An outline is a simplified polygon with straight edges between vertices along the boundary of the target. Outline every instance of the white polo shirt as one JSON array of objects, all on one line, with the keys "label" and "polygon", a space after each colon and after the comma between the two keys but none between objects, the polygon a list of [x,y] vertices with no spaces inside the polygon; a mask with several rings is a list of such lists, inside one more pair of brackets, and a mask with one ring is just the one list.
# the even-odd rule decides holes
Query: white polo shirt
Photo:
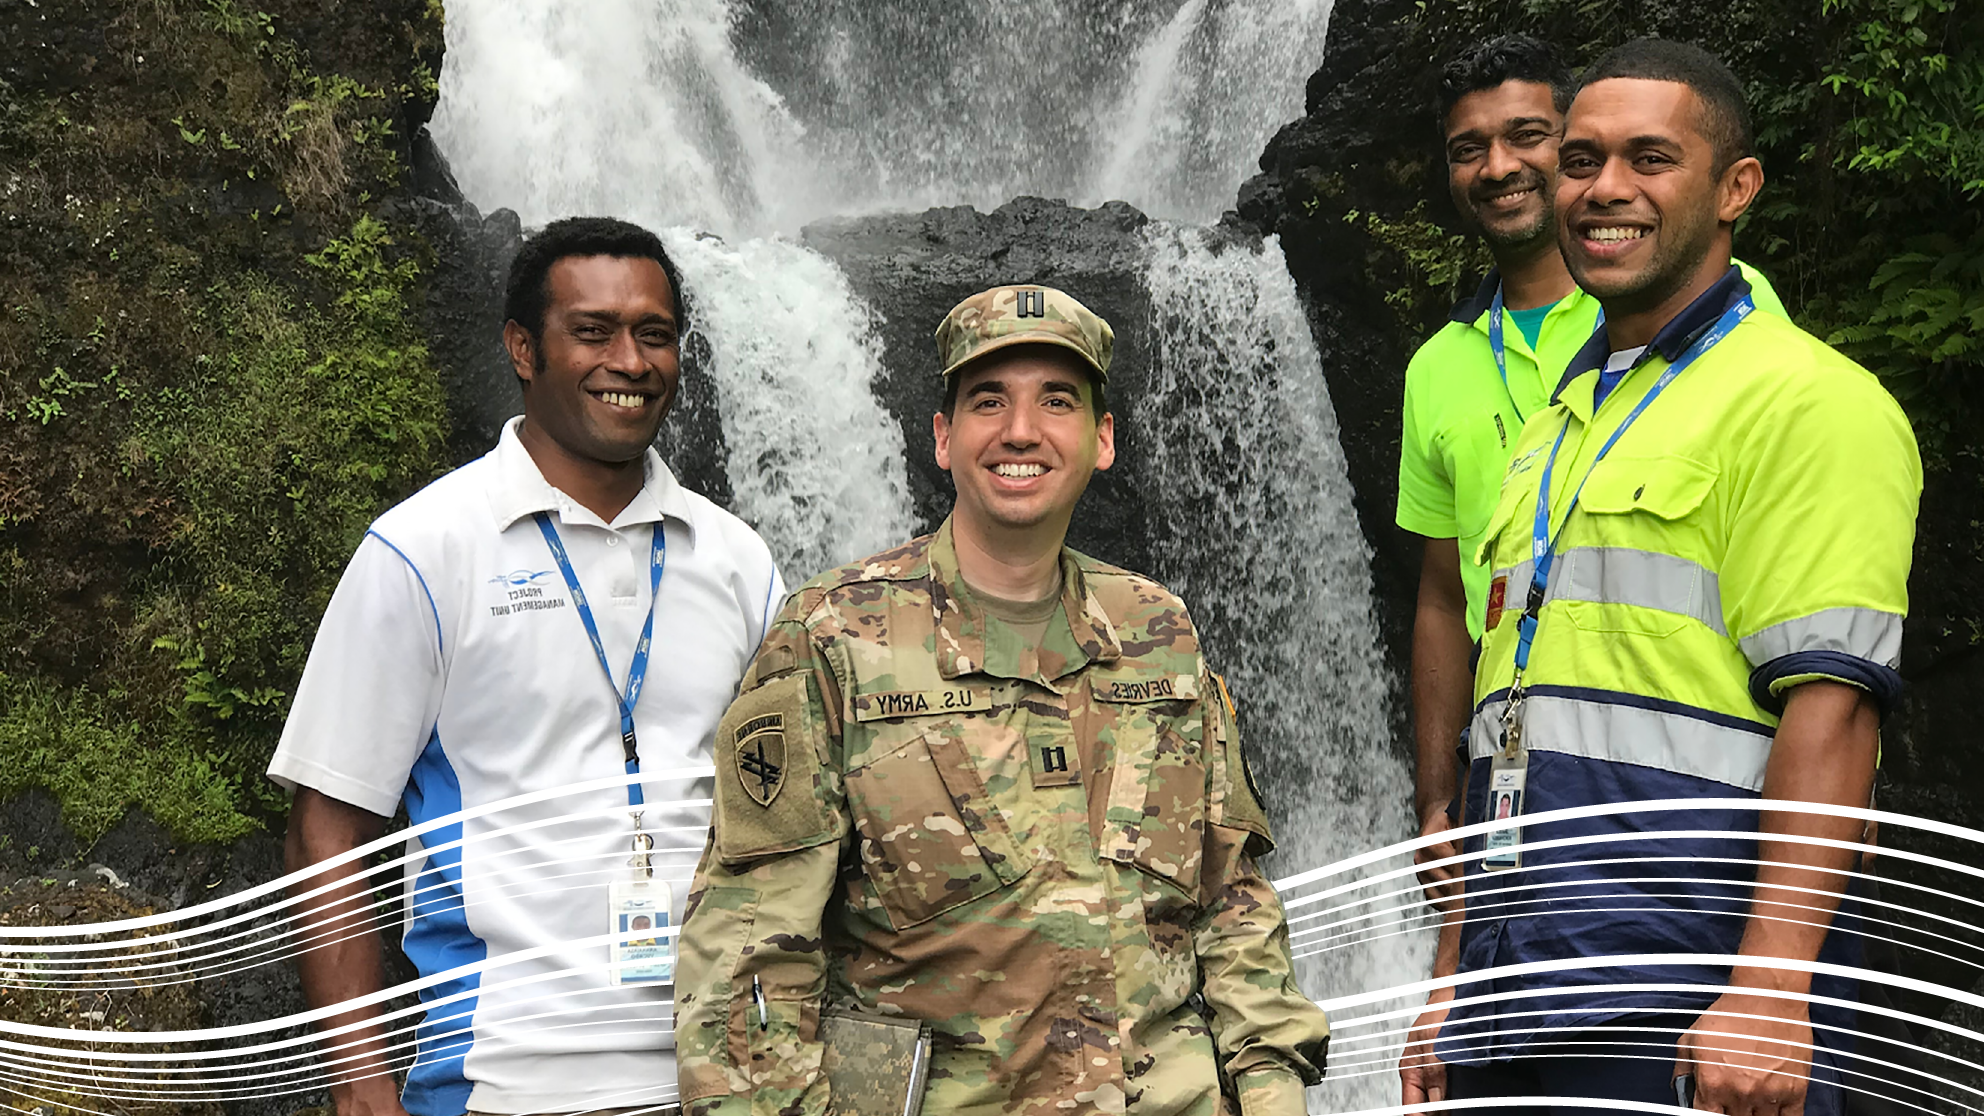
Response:
[{"label": "white polo shirt", "polygon": [[[634,712],[643,775],[710,762],[713,733],[786,590],[764,541],[740,520],[681,486],[651,449],[644,488],[610,525],[549,485],[517,438],[514,418],[491,453],[448,474],[378,518],[359,547],[329,604],[268,774],[287,788],[302,785],[387,817],[404,801],[414,824],[515,796],[625,774],[617,700],[650,605],[650,543],[657,523],[667,544],[646,683]],[[429,1011],[404,1097],[413,1116],[565,1111],[650,1104],[675,1094],[670,987],[610,985],[605,944],[568,945],[608,933],[608,882],[627,877],[631,831],[625,787],[612,786],[505,809],[427,834],[403,944],[424,976],[491,961],[491,965],[423,992],[424,1000],[473,993]],[[709,782],[645,779],[646,827],[657,839],[656,878],[672,882],[676,925],[708,822],[707,808],[667,805],[710,796]],[[614,675],[610,687],[534,513],[550,513],[593,612]],[[505,954],[545,947],[546,956],[502,964]]]}]

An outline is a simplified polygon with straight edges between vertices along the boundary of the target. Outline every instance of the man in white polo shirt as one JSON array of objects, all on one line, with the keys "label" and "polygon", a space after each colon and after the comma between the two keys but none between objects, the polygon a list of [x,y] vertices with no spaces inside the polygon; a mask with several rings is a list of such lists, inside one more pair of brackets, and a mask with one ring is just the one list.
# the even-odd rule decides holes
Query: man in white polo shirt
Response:
[{"label": "man in white polo shirt", "polygon": [[[678,276],[657,237],[626,222],[588,217],[555,222],[523,245],[509,276],[504,341],[523,385],[524,415],[506,425],[497,447],[382,515],[363,539],[328,608],[269,775],[296,792],[286,842],[291,872],[326,861],[377,838],[402,802],[414,825],[461,816],[410,841],[406,953],[432,985],[402,1097],[388,1067],[407,1063],[404,1023],[388,1028],[374,1004],[331,1017],[332,1096],[340,1116],[445,1116],[654,1110],[675,1098],[669,937],[654,930],[680,924],[682,900],[707,821],[708,785],[673,773],[709,761],[713,732],[785,591],[766,544],[744,523],[678,484],[651,446],[677,391],[683,317]],[[299,969],[312,1006],[341,1005],[385,986],[366,877],[349,864],[309,876],[294,893],[337,884],[301,915]],[[635,850],[650,840],[658,848],[645,869]]]}]

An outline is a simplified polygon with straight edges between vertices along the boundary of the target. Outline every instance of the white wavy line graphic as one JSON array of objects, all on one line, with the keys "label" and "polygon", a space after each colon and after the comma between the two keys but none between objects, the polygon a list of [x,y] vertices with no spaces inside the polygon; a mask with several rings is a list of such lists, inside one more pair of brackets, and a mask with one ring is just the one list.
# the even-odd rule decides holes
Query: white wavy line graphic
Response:
[{"label": "white wavy line graphic", "polygon": [[[86,994],[186,984],[241,974],[421,918],[468,912],[490,902],[546,901],[596,888],[624,866],[624,856],[583,848],[595,835],[557,836],[557,826],[625,819],[625,808],[589,808],[506,823],[502,813],[628,784],[624,775],[557,787],[471,808],[387,835],[322,864],[184,909],[96,924],[0,928],[0,986]],[[476,1035],[464,1002],[606,972],[611,962],[571,964],[569,956],[635,938],[674,938],[679,926],[576,937],[434,973],[340,1004],[232,1026],[156,1032],[47,1027],[0,1019],[0,1091],[28,1098],[17,1086],[53,1085],[74,1096],[112,1101],[161,1098],[213,1101],[310,1092],[356,1072],[387,1073],[452,1053]],[[1793,812],[1860,820],[1984,845],[1981,831],[1887,811],[1756,799],[1686,799],[1592,805],[1479,823],[1384,846],[1278,879],[1297,956],[1316,956],[1412,932],[1443,917],[1424,903],[1410,856],[1420,848],[1504,829],[1617,815],[1704,811]],[[1864,981],[1984,1011],[1984,997],[1970,990],[1864,967],[1704,953],[1644,953],[1532,962],[1342,993],[1316,1001],[1334,1016],[1333,1079],[1385,1073],[1395,1064],[1422,1005],[1352,1014],[1437,990],[1605,968],[1727,968],[1738,963]],[[1737,857],[1646,855],[1577,859],[1540,866],[1549,870],[1613,870],[1589,879],[1509,882],[1469,896],[1469,917],[1541,918],[1566,901],[1591,912],[1666,909],[1660,899],[1684,898],[1744,915],[1756,867],[1785,862]],[[1861,909],[1832,915],[1832,929],[1973,971],[1984,968],[1984,927],[1927,908],[1978,910],[1984,902],[1972,895],[1862,870],[1795,868],[1880,884],[1883,898],[1855,897]],[[642,1044],[666,1040],[673,997],[601,1005],[585,1003],[605,986],[539,989],[532,1011],[487,1023],[513,1032],[601,1034]],[[1824,1046],[1854,1080],[1841,1087],[1877,1086],[1900,1105],[1930,1111],[1894,1092],[1955,1104],[1984,1092],[1944,1073],[1984,1072],[1979,1062],[1924,1046],[1942,1074]],[[1494,1026],[1550,1013],[1520,1009],[1521,1001],[1664,992],[1712,998],[1730,986],[1699,983],[1613,983],[1509,990],[1455,999],[1454,1004],[1512,1009],[1469,1018],[1470,1025]],[[1523,844],[1536,851],[1667,841],[1756,841],[1757,830],[1678,829],[1579,835]],[[1769,840],[1856,852],[1976,879],[1984,868],[1948,858],[1858,842],[1772,832]],[[1623,1111],[1679,1111],[1669,1106],[1549,1097],[1361,1109],[1368,1114],[1442,1111],[1532,1103]],[[1984,1048],[1984,1033],[1905,1011],[1802,993],[1778,993],[1788,999],[1886,1016]],[[704,826],[656,827],[658,871],[679,883],[701,852]],[[426,871],[429,858],[456,852],[506,875],[467,898]],[[1525,1033],[1526,1050],[1567,1055],[1579,1042],[1548,1027]],[[343,1026],[281,1039],[273,1035],[371,1007],[380,1013]],[[705,765],[643,775],[648,785],[713,777]],[[475,987],[396,1008],[394,1001],[473,977]],[[1796,912],[1826,913],[1827,908],[1783,901],[1761,917],[1796,922]],[[650,801],[648,813],[709,808],[708,798]],[[1491,1034],[1456,1038],[1462,1049],[1501,1050],[1509,1045]],[[1813,1031],[1886,1042],[1889,1037],[1822,1023]],[[427,848],[425,837],[459,824],[462,835]],[[1750,879],[1697,874],[1707,864],[1742,871]],[[1781,890],[1824,900],[1837,893],[1795,885]],[[1463,867],[1482,856],[1478,850],[1435,862]],[[357,869],[335,882],[312,880],[345,866]],[[1682,867],[1683,875],[1646,874],[1660,864]],[[548,959],[556,968],[505,975]],[[361,893],[331,902],[330,893],[355,887]],[[526,847],[493,847],[521,837],[535,841]],[[45,1043],[89,1043],[88,1052]],[[191,1049],[245,1039],[239,1047]],[[422,1044],[415,1030],[439,1026]]]}]

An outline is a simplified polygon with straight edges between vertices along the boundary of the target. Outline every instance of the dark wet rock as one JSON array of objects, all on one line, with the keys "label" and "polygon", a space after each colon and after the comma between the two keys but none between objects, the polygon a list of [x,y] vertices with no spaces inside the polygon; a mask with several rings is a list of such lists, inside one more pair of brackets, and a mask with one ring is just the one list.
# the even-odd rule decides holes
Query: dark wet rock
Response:
[{"label": "dark wet rock", "polygon": [[[504,421],[522,411],[520,388],[502,344],[504,278],[524,236],[515,212],[501,208],[485,217],[456,193],[456,198],[420,196],[401,202],[396,208],[416,227],[433,255],[422,310],[431,355],[447,394],[450,423],[450,459],[458,463],[473,459],[494,446]],[[452,185],[441,155],[430,147],[430,156],[440,170],[432,183]]]}]

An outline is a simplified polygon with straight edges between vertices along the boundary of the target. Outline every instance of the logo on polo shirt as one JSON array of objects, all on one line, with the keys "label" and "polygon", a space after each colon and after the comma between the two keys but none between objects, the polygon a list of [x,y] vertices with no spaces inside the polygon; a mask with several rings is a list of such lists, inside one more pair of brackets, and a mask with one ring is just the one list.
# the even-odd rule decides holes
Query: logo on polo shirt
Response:
[{"label": "logo on polo shirt", "polygon": [[489,578],[489,584],[501,587],[494,602],[489,605],[491,616],[507,616],[520,613],[563,608],[569,603],[563,594],[548,591],[546,581],[554,575],[552,570],[532,571],[521,568]]},{"label": "logo on polo shirt", "polygon": [[498,575],[489,579],[489,583],[515,587],[522,587],[536,584],[540,579],[548,578],[552,571],[546,570],[533,572],[521,568],[510,572]]},{"label": "logo on polo shirt", "polygon": [[1508,479],[1527,473],[1544,453],[1544,447],[1537,446],[1511,460],[1505,471],[1505,484]]},{"label": "logo on polo shirt", "polygon": [[786,756],[782,713],[771,713],[749,720],[738,728],[734,753],[737,773],[743,788],[750,798],[768,808],[783,788]]}]

